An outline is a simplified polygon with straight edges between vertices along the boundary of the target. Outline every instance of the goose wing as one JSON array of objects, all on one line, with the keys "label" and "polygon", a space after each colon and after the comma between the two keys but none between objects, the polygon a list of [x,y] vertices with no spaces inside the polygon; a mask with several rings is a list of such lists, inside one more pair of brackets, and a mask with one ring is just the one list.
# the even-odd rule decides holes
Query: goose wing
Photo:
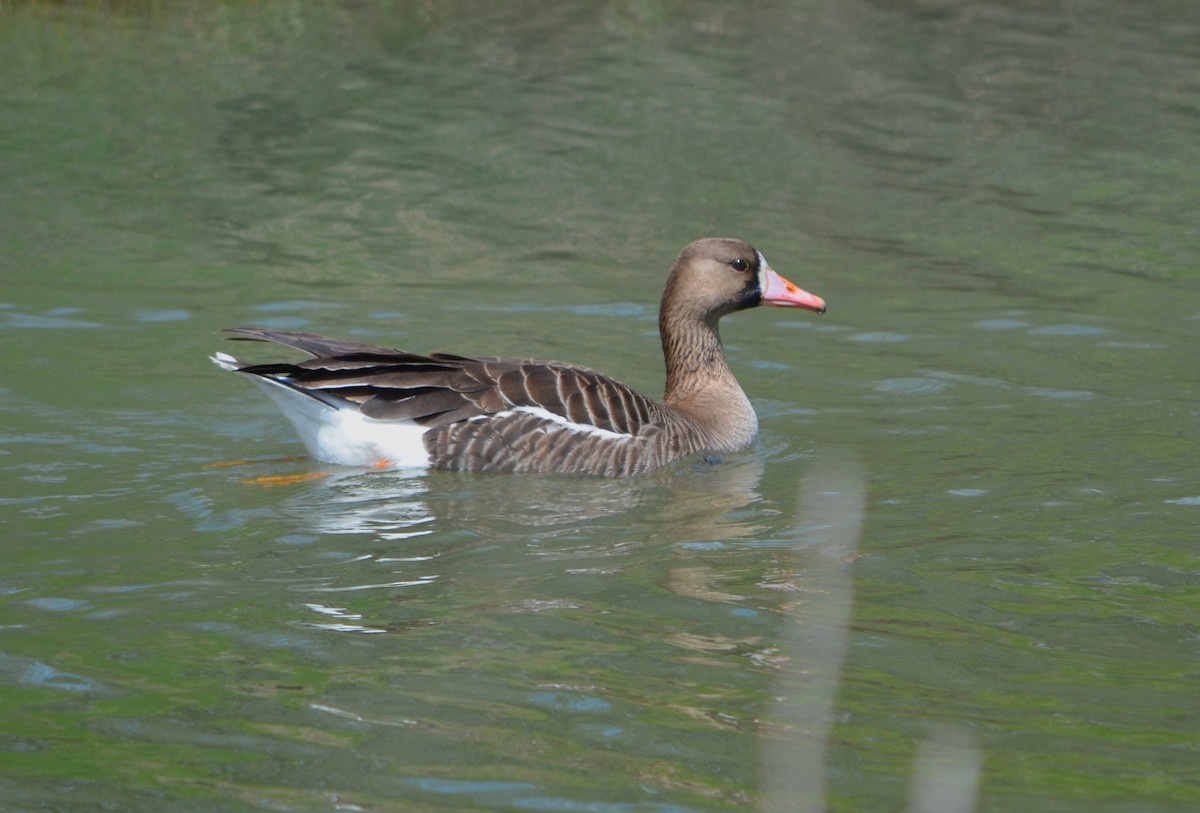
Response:
[{"label": "goose wing", "polygon": [[304,351],[314,357],[298,363],[249,364],[238,367],[239,372],[266,377],[324,400],[337,399],[356,403],[366,417],[387,421],[411,420],[429,429],[517,410],[559,422],[582,431],[597,430],[636,437],[642,429],[662,416],[660,404],[606,375],[582,366],[553,361],[499,357],[468,357],[439,353],[421,355],[397,349],[328,338],[313,334],[258,328],[235,328],[225,331],[237,339],[272,342]]}]

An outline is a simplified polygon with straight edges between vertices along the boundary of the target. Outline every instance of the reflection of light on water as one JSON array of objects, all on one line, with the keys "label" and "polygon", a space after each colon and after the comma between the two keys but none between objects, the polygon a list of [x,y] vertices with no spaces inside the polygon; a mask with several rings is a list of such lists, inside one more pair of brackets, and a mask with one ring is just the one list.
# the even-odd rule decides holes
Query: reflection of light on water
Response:
[{"label": "reflection of light on water", "polygon": [[[383,595],[425,596],[446,576],[443,567],[425,564],[453,554],[460,546],[502,546],[512,542],[511,555],[543,561],[569,560],[571,576],[621,573],[624,556],[645,546],[751,538],[761,533],[762,511],[738,511],[760,499],[758,489],[763,469],[763,456],[751,454],[716,463],[698,460],[646,477],[614,480],[602,478],[426,474],[415,476],[404,472],[342,471],[306,484],[279,509],[292,517],[306,545],[317,543],[319,560],[299,565],[306,576],[291,589],[306,596],[303,626],[333,632],[397,632],[405,626],[381,621],[370,608]],[[712,600],[739,602],[743,598],[721,590],[714,573],[706,569],[672,568],[667,585],[675,593]],[[497,596],[497,606],[508,612],[541,613],[580,609],[584,604],[566,598]],[[608,526],[634,521],[642,533],[606,543]],[[331,550],[332,535],[356,535],[348,550]],[[694,642],[686,638],[675,644],[694,648]]]},{"label": "reflection of light on water", "polygon": [[[588,523],[631,514],[648,501],[660,506],[650,521],[657,541],[684,543],[716,539],[725,541],[752,536],[760,530],[758,524],[733,517],[732,513],[759,498],[757,490],[764,469],[761,457],[749,454],[714,464],[701,461],[638,478],[616,479],[528,475],[516,476],[360,471],[338,472],[314,482],[281,508],[299,521],[301,531],[317,534],[365,534],[381,540],[398,541],[433,534],[435,521],[454,528],[484,530],[495,543],[508,537],[545,539],[582,533]],[[377,561],[412,562],[420,558],[391,557]]]},{"label": "reflection of light on water", "polygon": [[368,633],[381,633],[387,631],[380,628],[367,627],[362,625],[345,623],[349,621],[361,620],[363,616],[358,613],[349,612],[347,608],[333,607],[319,604],[307,603],[303,605],[318,614],[344,620],[333,622],[309,622],[305,626],[330,631]]},{"label": "reflection of light on water", "polygon": [[365,590],[422,586],[430,583],[438,579],[438,575],[432,575],[410,580],[405,580],[371,584],[330,587],[320,587],[306,586],[305,589],[317,592],[333,593],[338,592],[352,592]]},{"label": "reflection of light on water", "polygon": [[284,508],[302,521],[305,530],[324,534],[370,534],[384,540],[395,541],[429,534],[433,529],[424,527],[433,521],[425,498],[427,489],[424,477],[400,472],[369,472],[349,471],[332,475],[318,482],[288,503]]},{"label": "reflection of light on water", "polygon": [[735,602],[745,600],[745,596],[729,593],[718,588],[719,583],[728,576],[719,573],[710,566],[672,567],[668,572],[665,588],[675,594],[707,601],[720,602]]},{"label": "reflection of light on water", "polygon": [[320,703],[310,703],[308,707],[313,710],[356,722],[378,725],[406,727],[419,725],[417,721],[403,718],[397,719],[369,718],[352,711]]},{"label": "reflection of light on water", "polygon": [[[697,460],[639,477],[619,479],[557,476],[431,475],[436,488],[454,487],[430,498],[431,510],[450,527],[484,532],[492,542],[579,539],[584,543],[576,547],[560,545],[536,553],[540,556],[573,558],[591,552],[604,556],[615,551],[597,548],[592,529],[629,516],[645,527],[649,542],[674,543],[716,539],[727,540],[752,536],[760,530],[758,523],[737,517],[734,512],[760,498],[757,491],[763,469],[763,459],[751,453],[716,463]],[[655,507],[651,514],[643,509],[648,505]]]},{"label": "reflection of light on water", "polygon": [[362,618],[361,614],[347,612],[346,608],[339,608],[322,605],[308,603],[303,605],[317,613],[340,618],[357,620]]},{"label": "reflection of light on water", "polygon": [[[346,470],[337,472],[311,483],[281,507],[281,511],[292,516],[311,544],[324,535],[355,535],[393,543],[432,534],[435,519],[429,509],[426,477],[402,472],[367,472]],[[381,555],[371,552],[303,566],[304,571],[325,571],[325,576],[298,583],[291,589],[312,595],[342,594],[348,597],[370,591],[394,591],[419,589],[436,582],[441,575],[407,572],[423,563],[435,559],[436,555]],[[389,628],[364,622],[364,615],[347,607],[331,605],[317,599],[301,605],[321,618],[300,620],[300,626],[329,632],[373,634],[389,632]],[[384,572],[373,570],[369,575],[361,569],[363,565],[383,566]]]},{"label": "reflection of light on water", "polygon": [[342,632],[352,632],[365,634],[376,633],[383,633],[387,631],[379,628],[373,628],[356,625],[337,623],[314,623],[307,625],[313,628],[329,631]]}]

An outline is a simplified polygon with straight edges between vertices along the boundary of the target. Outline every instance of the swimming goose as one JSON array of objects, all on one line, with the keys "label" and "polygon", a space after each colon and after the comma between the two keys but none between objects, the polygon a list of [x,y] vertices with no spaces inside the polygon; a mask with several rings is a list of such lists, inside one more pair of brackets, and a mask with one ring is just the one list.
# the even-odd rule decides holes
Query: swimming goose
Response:
[{"label": "swimming goose", "polygon": [[224,369],[246,375],[266,392],[297,429],[311,456],[327,462],[352,466],[417,467],[459,471],[538,472],[616,476],[640,474],[696,452],[730,453],[746,449],[757,437],[758,421],[751,404],[728,366],[718,331],[718,320],[729,313],[762,305],[803,308],[824,314],[825,301],[787,281],[771,268],[762,254],[742,240],[710,238],[692,242],[679,254],[669,274],[660,307],[659,328],[666,366],[665,395],[660,403],[603,374],[576,364],[514,357],[468,357],[439,353],[425,355],[304,333],[250,327],[227,329],[234,339],[274,342],[308,353],[313,358],[297,363],[247,364],[221,352],[211,359]]}]

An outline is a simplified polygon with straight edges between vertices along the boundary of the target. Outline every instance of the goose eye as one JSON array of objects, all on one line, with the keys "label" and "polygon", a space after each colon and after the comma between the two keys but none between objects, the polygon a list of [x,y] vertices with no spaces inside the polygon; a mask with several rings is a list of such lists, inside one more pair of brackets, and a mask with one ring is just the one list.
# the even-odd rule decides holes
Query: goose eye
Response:
[{"label": "goose eye", "polygon": [[750,267],[748,262],[745,259],[739,258],[731,261],[730,263],[731,267],[737,271],[742,272],[747,271]]}]

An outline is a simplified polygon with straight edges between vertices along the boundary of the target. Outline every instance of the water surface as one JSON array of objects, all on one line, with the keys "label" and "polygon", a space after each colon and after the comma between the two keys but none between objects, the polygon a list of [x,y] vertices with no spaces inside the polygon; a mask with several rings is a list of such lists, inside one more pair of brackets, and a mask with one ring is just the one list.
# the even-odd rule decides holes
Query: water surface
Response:
[{"label": "water surface", "polygon": [[[897,810],[965,780],[967,810],[1187,811],[1200,805],[1197,728],[1197,373],[1200,168],[1200,13],[1187,2],[1134,4],[773,3],[746,9],[718,3],[537,3],[512,9],[477,3],[17,4],[0,16],[0,339],[3,343],[0,513],[7,563],[0,576],[0,793],[13,810],[579,810],[630,813],[741,809]],[[691,461],[633,481],[357,472],[310,462],[268,402],[207,362],[222,326],[259,323],[427,350],[538,355],[591,364],[656,395],[661,385],[654,307],[673,254],[690,239],[714,233],[750,239],[781,273],[830,302],[826,317],[777,311],[737,314],[722,325],[731,361],[760,413],[764,437],[753,451],[716,463]]]}]

